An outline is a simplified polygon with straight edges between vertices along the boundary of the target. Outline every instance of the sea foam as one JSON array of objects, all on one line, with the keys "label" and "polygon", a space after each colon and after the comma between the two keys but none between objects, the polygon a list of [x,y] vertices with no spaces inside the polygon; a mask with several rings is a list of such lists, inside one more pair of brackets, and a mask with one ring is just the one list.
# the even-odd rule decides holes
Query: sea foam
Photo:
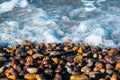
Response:
[{"label": "sea foam", "polygon": [[29,1],[25,0],[9,0],[11,1],[6,1],[0,4],[0,44],[6,46],[4,45],[10,46],[15,44],[16,43],[21,43],[22,40],[28,40],[32,42],[40,43],[41,42],[63,42],[67,39],[72,39],[74,43],[75,42],[78,42],[82,40],[82,41],[91,45],[97,46],[108,47],[119,47],[120,41],[120,14],[119,16],[120,9],[116,6],[111,6],[107,0],[76,0],[76,2],[71,0],[72,1],[66,0],[58,1],[58,2],[53,0],[49,2],[49,0],[46,2],[41,0],[39,1],[34,2],[33,0]]}]

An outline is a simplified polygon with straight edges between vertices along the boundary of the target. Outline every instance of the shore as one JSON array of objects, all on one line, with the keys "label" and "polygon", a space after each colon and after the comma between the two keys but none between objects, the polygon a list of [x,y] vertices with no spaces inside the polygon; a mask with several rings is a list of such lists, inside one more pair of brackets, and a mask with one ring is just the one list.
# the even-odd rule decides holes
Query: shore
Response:
[{"label": "shore", "polygon": [[25,42],[21,45],[15,45],[12,47],[4,47],[0,46],[0,80],[11,80],[9,79],[16,80],[119,80],[120,78],[120,49],[110,48],[101,48],[97,46],[93,46],[82,44],[76,44],[69,40],[63,43],[42,43],[35,45],[35,44],[28,41],[23,41]]}]

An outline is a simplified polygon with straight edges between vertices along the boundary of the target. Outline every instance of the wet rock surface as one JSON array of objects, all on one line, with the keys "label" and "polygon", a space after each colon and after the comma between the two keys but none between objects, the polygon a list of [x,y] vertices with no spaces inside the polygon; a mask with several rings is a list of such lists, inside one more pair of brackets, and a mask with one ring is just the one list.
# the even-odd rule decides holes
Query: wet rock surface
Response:
[{"label": "wet rock surface", "polygon": [[105,49],[96,46],[92,46],[84,44],[76,44],[71,41],[67,41],[63,43],[41,43],[36,45],[33,43],[26,41],[25,40],[24,44],[18,45],[16,45],[12,47],[1,47],[0,50],[0,80],[120,80],[120,49],[108,48],[103,48]]}]

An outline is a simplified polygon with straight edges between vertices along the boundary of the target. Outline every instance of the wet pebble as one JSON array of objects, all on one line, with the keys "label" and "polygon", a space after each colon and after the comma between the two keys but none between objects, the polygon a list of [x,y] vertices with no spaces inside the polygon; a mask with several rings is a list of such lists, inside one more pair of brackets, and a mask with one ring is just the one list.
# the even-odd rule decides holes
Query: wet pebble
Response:
[{"label": "wet pebble", "polygon": [[30,73],[37,73],[38,69],[39,68],[35,68],[29,67],[25,70],[28,71]]}]

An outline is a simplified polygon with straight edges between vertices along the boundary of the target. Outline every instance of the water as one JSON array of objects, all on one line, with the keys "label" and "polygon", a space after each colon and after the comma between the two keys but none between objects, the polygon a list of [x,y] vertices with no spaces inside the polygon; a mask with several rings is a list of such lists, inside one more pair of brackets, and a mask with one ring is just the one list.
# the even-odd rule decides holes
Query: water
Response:
[{"label": "water", "polygon": [[120,43],[120,1],[116,0],[0,0],[0,44],[10,46],[16,43],[20,43],[22,39],[23,40],[28,40],[34,42],[40,43],[41,42],[63,42],[67,39],[69,38],[73,40],[74,42],[78,42],[82,40],[87,43],[92,45],[106,47],[119,47]]}]

